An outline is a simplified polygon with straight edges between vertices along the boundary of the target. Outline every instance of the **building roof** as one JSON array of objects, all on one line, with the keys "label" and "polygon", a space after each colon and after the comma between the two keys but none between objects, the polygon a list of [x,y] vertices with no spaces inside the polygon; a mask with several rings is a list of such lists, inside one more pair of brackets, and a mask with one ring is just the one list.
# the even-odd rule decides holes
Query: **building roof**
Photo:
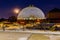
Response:
[{"label": "building roof", "polygon": [[50,11],[48,12],[60,12],[60,9],[56,8],[55,8]]}]

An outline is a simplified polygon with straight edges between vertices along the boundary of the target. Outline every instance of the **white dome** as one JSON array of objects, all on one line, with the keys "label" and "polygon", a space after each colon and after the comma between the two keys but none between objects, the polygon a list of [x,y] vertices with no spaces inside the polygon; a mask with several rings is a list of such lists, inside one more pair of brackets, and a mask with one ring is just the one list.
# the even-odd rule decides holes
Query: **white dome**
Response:
[{"label": "white dome", "polygon": [[32,16],[34,16],[34,18],[45,19],[45,16],[43,12],[41,12],[43,11],[36,7],[27,7],[23,9],[21,9],[23,10],[19,13],[17,18],[19,19],[24,18],[28,18]]}]

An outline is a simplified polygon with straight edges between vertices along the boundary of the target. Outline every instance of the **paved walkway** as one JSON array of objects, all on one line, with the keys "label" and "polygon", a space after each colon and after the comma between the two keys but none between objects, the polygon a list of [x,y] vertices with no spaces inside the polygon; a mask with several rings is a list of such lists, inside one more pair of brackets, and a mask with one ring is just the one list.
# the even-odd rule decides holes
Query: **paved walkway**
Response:
[{"label": "paved walkway", "polygon": [[[38,30],[24,30],[26,31],[20,30],[6,30],[3,32],[21,32],[25,33],[23,32],[29,33],[40,34],[55,34],[60,35],[60,31],[50,31]],[[2,31],[1,29],[0,31]]]},{"label": "paved walkway", "polygon": [[52,39],[56,40],[60,40],[60,35],[56,35],[46,34],[39,34],[35,33],[37,34],[32,33],[31,35],[31,33],[23,32],[0,32],[0,40],[54,40]]},{"label": "paved walkway", "polygon": [[11,31],[7,30],[5,31],[1,31],[0,29],[0,39],[3,40],[29,40],[27,39],[32,40],[54,40],[52,39],[56,40],[60,40],[60,32],[55,32],[49,31],[45,31],[41,30],[43,31],[37,30],[29,30],[21,31],[23,30],[15,31],[17,30],[13,31],[15,30]]},{"label": "paved walkway", "polygon": [[22,40],[22,38],[28,39],[27,38],[31,35],[29,33],[25,33],[13,32],[14,33],[10,32],[0,32],[0,40]]}]

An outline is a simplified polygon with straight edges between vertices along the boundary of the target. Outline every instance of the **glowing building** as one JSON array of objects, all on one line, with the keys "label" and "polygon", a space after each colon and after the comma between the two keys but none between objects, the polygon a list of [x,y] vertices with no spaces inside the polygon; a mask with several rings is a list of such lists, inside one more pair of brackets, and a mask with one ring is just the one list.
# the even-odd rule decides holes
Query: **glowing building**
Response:
[{"label": "glowing building", "polygon": [[33,6],[28,6],[30,7],[27,7],[23,9],[22,10],[18,15],[18,17],[16,18],[21,19],[30,19],[32,16],[33,20],[34,18],[39,19],[45,19],[45,16],[41,9],[38,8]]},{"label": "glowing building", "polygon": [[38,8],[33,6],[28,6],[30,7],[27,7],[23,9],[22,10],[18,15],[17,18],[19,22],[19,23],[24,24],[35,24],[33,25],[38,24],[43,21],[40,20],[46,19],[44,14],[42,10]]}]

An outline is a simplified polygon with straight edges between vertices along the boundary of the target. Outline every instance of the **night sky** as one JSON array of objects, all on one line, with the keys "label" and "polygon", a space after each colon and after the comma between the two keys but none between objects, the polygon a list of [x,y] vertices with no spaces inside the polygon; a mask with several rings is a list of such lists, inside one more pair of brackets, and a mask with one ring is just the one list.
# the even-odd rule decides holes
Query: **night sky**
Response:
[{"label": "night sky", "polygon": [[60,10],[60,0],[0,0],[0,18],[8,18],[10,16],[15,15],[17,14],[14,14],[12,10],[15,8],[17,8],[22,9],[30,5],[33,5],[41,9],[42,9],[42,10],[45,14],[50,10],[54,8],[59,8]]}]

